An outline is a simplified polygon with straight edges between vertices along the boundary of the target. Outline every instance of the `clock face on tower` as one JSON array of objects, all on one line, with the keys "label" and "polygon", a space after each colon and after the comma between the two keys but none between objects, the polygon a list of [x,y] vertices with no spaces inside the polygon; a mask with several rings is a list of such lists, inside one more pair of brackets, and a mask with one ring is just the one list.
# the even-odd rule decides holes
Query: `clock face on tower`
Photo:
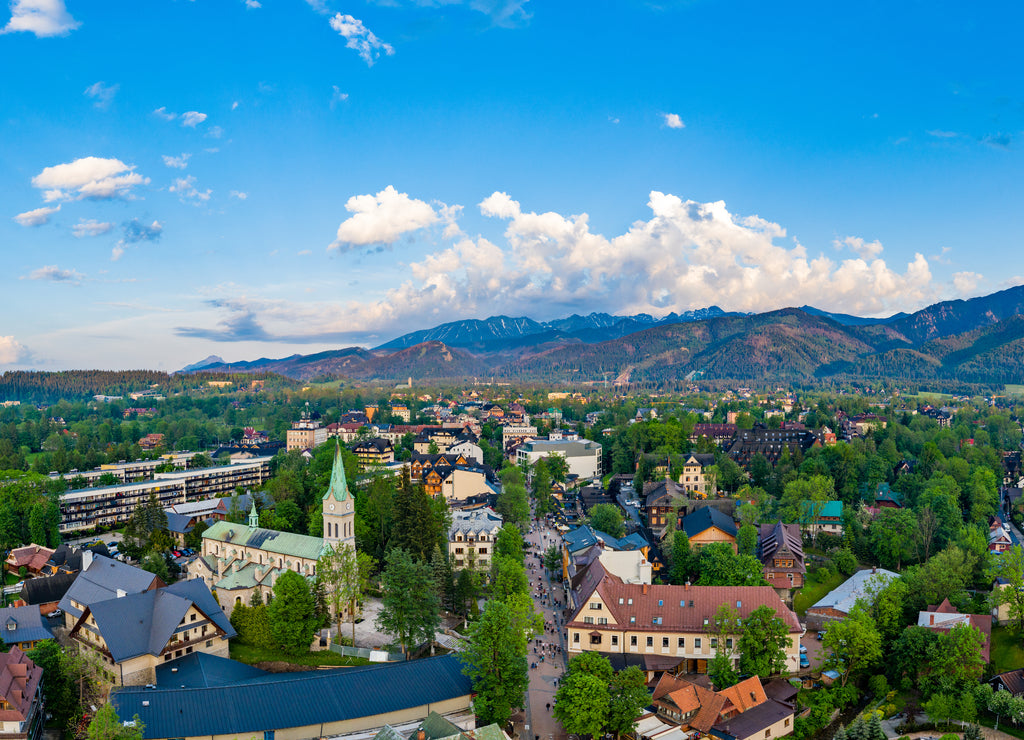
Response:
[{"label": "clock face on tower", "polygon": [[332,503],[329,506],[329,508],[332,512],[335,508],[335,505],[336,504]]},{"label": "clock face on tower", "polygon": [[346,509],[349,510],[351,509],[351,502],[348,502],[346,505]]}]

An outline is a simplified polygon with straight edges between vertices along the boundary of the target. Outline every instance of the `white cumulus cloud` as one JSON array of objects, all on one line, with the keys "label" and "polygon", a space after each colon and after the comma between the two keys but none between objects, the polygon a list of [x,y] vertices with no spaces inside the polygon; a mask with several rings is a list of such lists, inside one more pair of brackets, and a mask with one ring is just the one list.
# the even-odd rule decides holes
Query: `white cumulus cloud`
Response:
[{"label": "white cumulus cloud", "polygon": [[388,55],[394,55],[394,50],[391,45],[382,41],[359,20],[350,15],[338,13],[329,20],[330,27],[346,39],[346,47],[357,51],[360,57],[370,66],[380,57],[381,53]]},{"label": "white cumulus cloud", "polygon": [[45,190],[44,199],[48,202],[67,199],[107,199],[117,197],[130,197],[132,189],[137,185],[148,184],[151,180],[135,172],[135,166],[126,164],[118,159],[94,157],[90,156],[43,169],[41,173],[32,179],[32,186]]},{"label": "white cumulus cloud", "polygon": [[26,278],[30,280],[42,280],[54,282],[61,282],[78,285],[85,276],[74,269],[62,269],[55,265],[49,265],[37,269],[30,273]]},{"label": "white cumulus cloud", "polygon": [[674,129],[681,129],[685,128],[685,124],[677,113],[663,113],[664,124],[666,127]]},{"label": "white cumulus cloud", "polygon": [[980,273],[969,271],[954,272],[953,279],[953,283],[956,290],[962,294],[967,294],[973,292],[983,278]]},{"label": "white cumulus cloud", "polygon": [[884,248],[882,244],[877,240],[869,242],[859,237],[848,236],[841,240],[834,240],[833,244],[836,249],[848,248],[856,254],[863,260],[871,260],[880,255]]},{"label": "white cumulus cloud", "polygon": [[85,89],[84,94],[94,100],[94,106],[99,109],[104,109],[109,106],[119,89],[119,84],[107,85],[103,82],[99,81],[90,86]]},{"label": "white cumulus cloud", "polygon": [[114,224],[109,222],[101,222],[94,219],[88,220],[81,220],[71,228],[74,237],[80,238],[100,236],[109,232],[114,228]]},{"label": "white cumulus cloud", "polygon": [[13,336],[0,336],[0,365],[8,365],[27,360],[29,354],[27,348],[16,340]]},{"label": "white cumulus cloud", "polygon": [[183,153],[179,156],[162,155],[162,159],[166,167],[180,169],[185,169],[188,165],[188,161],[192,155],[189,153]]},{"label": "white cumulus cloud", "polygon": [[16,222],[23,226],[32,227],[43,225],[49,222],[50,216],[60,210],[61,206],[59,205],[53,207],[42,207],[19,214],[13,217]]},{"label": "white cumulus cloud", "polygon": [[190,175],[183,178],[177,178],[169,188],[170,192],[177,193],[183,202],[189,201],[196,205],[209,201],[213,190],[208,189],[204,191],[200,190],[196,187],[196,178]]},{"label": "white cumulus cloud", "polygon": [[29,32],[41,37],[64,36],[82,25],[69,14],[63,0],[13,0],[10,4],[12,16],[5,27],[0,30],[0,34],[16,32]]},{"label": "white cumulus cloud", "polygon": [[236,198],[240,200],[246,200],[249,195],[245,192],[234,190],[230,191],[230,196]]},{"label": "white cumulus cloud", "polygon": [[187,111],[181,115],[181,125],[184,127],[189,127],[194,128],[199,124],[203,122],[208,118],[207,114],[196,111]]},{"label": "white cumulus cloud", "polygon": [[426,202],[409,197],[407,193],[400,193],[391,185],[375,195],[360,195],[351,197],[344,207],[353,215],[340,224],[337,233],[337,238],[329,248],[354,247],[376,244],[391,244],[404,234],[430,226],[440,220],[438,213]]}]

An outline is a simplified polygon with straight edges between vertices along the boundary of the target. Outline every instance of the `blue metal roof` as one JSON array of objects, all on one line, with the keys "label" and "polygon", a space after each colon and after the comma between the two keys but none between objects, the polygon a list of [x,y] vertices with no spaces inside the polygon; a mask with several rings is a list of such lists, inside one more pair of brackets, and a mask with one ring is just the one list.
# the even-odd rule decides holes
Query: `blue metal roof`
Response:
[{"label": "blue metal roof", "polygon": [[471,694],[471,680],[462,673],[462,663],[455,654],[430,658],[366,667],[265,675],[225,686],[205,688],[163,688],[125,687],[114,692],[110,699],[120,717],[130,718],[137,714],[145,726],[144,738],[176,738],[212,735],[244,735],[374,716],[435,703]]},{"label": "blue metal roof", "polygon": [[267,672],[240,662],[201,652],[197,652],[169,662],[160,664],[156,669],[156,684],[162,688],[205,688],[230,685],[255,678],[266,676]]}]

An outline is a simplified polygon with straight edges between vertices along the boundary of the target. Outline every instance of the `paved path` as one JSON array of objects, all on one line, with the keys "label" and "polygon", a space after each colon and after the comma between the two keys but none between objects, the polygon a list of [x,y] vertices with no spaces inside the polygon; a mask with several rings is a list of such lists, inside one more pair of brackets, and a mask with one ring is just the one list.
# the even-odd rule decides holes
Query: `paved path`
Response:
[{"label": "paved path", "polygon": [[564,640],[562,613],[564,606],[562,590],[557,581],[553,583],[544,568],[542,561],[544,550],[560,541],[559,533],[544,523],[535,523],[533,532],[525,536],[530,548],[525,560],[536,610],[544,616],[545,632],[531,643],[528,699],[526,710],[526,726],[523,731],[524,740],[563,740],[567,737],[559,722],[552,717],[552,708],[558,681],[565,669]]}]

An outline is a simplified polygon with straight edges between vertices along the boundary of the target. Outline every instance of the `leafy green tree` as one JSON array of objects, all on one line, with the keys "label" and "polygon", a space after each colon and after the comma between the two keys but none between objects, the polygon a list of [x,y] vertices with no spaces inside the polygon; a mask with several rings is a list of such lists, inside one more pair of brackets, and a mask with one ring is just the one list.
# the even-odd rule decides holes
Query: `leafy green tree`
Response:
[{"label": "leafy green tree", "polygon": [[510,524],[504,524],[497,534],[494,550],[494,556],[510,557],[520,563],[524,563],[524,542],[522,531],[514,525]]},{"label": "leafy green tree", "polygon": [[308,582],[298,573],[288,570],[279,576],[273,587],[274,598],[266,608],[270,631],[277,644],[286,652],[296,655],[302,654],[308,650],[319,625],[315,601]]},{"label": "leafy green tree", "polygon": [[932,719],[938,723],[940,719],[947,725],[956,712],[956,699],[949,695],[941,693],[936,693],[927,701],[923,704],[923,708]]},{"label": "leafy green tree", "polygon": [[884,567],[900,571],[902,563],[912,557],[915,549],[914,545],[918,530],[918,523],[913,512],[905,509],[885,508],[877,515],[868,527],[868,537],[876,560]]},{"label": "leafy green tree", "polygon": [[823,648],[829,655],[824,662],[826,666],[839,672],[842,678],[842,686],[845,687],[850,677],[869,671],[879,662],[882,656],[881,645],[881,637],[872,617],[858,604],[851,610],[846,619],[829,623],[822,644]]},{"label": "leafy green tree", "polygon": [[562,554],[557,545],[552,544],[545,552],[543,558],[544,566],[550,575],[560,574],[562,567]]},{"label": "leafy green tree", "polygon": [[682,530],[674,532],[671,553],[671,566],[669,574],[669,581],[675,585],[682,585],[690,579],[694,557],[691,551],[688,536]]},{"label": "leafy green tree", "polygon": [[651,696],[646,686],[646,676],[638,666],[629,666],[615,674],[611,680],[609,691],[609,703],[606,724],[607,729],[619,736],[633,732],[636,727],[636,721],[650,701]]},{"label": "leafy green tree", "polygon": [[930,604],[940,604],[945,598],[958,599],[959,595],[964,593],[971,580],[974,569],[973,555],[968,554],[955,545],[951,545],[944,550],[937,553],[924,564],[908,570],[904,576],[908,586],[908,606],[916,612]]},{"label": "leafy green tree", "polygon": [[[982,656],[983,634],[971,624],[958,624],[953,629],[939,634],[929,653],[926,672],[929,678],[942,681],[946,685],[952,684],[962,691],[976,684],[980,679],[984,670],[985,662]],[[974,718],[962,718],[970,722]]]},{"label": "leafy green tree", "polygon": [[851,549],[847,547],[837,549],[831,553],[832,561],[838,571],[848,577],[854,574],[859,566],[856,558]]},{"label": "leafy green tree", "polygon": [[[532,605],[528,600],[512,603],[496,600],[489,601],[480,616],[467,630],[467,642],[460,656],[464,665],[463,672],[473,680],[474,708],[480,722],[506,725],[514,708],[523,706],[523,698],[528,686],[528,671],[527,656],[529,639],[542,629],[541,617],[532,612]],[[528,615],[521,614],[524,604],[529,611]]]},{"label": "leafy green tree", "polygon": [[89,724],[87,730],[87,740],[143,740],[145,726],[136,714],[130,724],[123,723],[118,716],[112,704],[107,703],[100,707]]},{"label": "leafy green tree", "polygon": [[377,628],[395,637],[400,645],[403,652],[407,654],[410,647],[421,642],[433,639],[440,622],[438,597],[430,565],[414,560],[408,552],[400,548],[395,548],[388,555],[382,577],[382,588],[383,592],[381,608],[376,621]]},{"label": "leafy green tree", "polygon": [[429,561],[435,545],[441,542],[442,534],[448,531],[442,516],[447,513],[447,506],[441,501],[444,508],[440,511],[434,508],[422,485],[413,484],[405,470],[400,486],[395,494],[394,503],[393,541],[395,546],[405,550],[419,561],[425,562]]},{"label": "leafy green tree", "polygon": [[502,488],[495,506],[497,512],[502,515],[505,523],[511,523],[523,530],[529,526],[530,516],[530,508],[522,472],[519,468],[511,464],[506,464],[500,474]]},{"label": "leafy green tree", "polygon": [[169,583],[171,579],[170,572],[166,559],[162,553],[158,552],[150,552],[143,557],[139,564],[141,569],[151,573],[159,578],[165,583]]},{"label": "leafy green tree", "polygon": [[754,556],[756,551],[758,535],[758,530],[751,524],[745,524],[740,527],[737,536],[737,546],[740,555]]},{"label": "leafy green tree", "polygon": [[323,585],[325,595],[330,612],[334,614],[340,635],[342,618],[347,610],[352,629],[352,641],[355,646],[355,623],[358,610],[358,603],[369,586],[371,578],[376,569],[376,563],[370,555],[357,551],[349,545],[340,544],[336,547],[329,549],[319,558],[316,568],[317,581]]},{"label": "leafy green tree", "polygon": [[918,499],[917,504],[918,511],[928,506],[934,513],[937,521],[937,525],[934,535],[934,540],[937,547],[944,547],[956,534],[962,524],[962,518],[960,500],[960,488],[953,478],[943,473],[937,473],[929,479]]},{"label": "leafy green tree", "polygon": [[442,609],[454,611],[455,601],[455,577],[450,560],[438,545],[434,551],[431,562],[432,573]]},{"label": "leafy green tree", "polygon": [[512,594],[530,594],[529,579],[522,563],[517,561],[513,558],[496,555],[492,561],[492,576],[491,593],[493,598],[500,600],[507,600]]},{"label": "leafy green tree", "polygon": [[607,722],[610,708],[610,696],[608,683],[593,675],[581,672],[569,674],[561,680],[556,693],[553,715],[561,724],[564,730],[570,734],[598,736],[602,733]]},{"label": "leafy green tree", "polygon": [[992,576],[1005,580],[1005,585],[1000,584],[993,592],[992,597],[993,601],[996,606],[1007,604],[1009,617],[1018,631],[1024,629],[1024,551],[1019,544],[995,557],[992,566]]},{"label": "leafy green tree", "polygon": [[745,674],[756,674],[763,678],[780,673],[786,669],[786,649],[792,644],[788,625],[779,617],[771,607],[765,605],[753,610],[744,621],[738,647],[740,655],[740,671]]},{"label": "leafy green tree", "polygon": [[605,684],[610,684],[614,671],[608,658],[600,653],[587,651],[573,656],[568,662],[566,675],[577,673],[585,673],[596,676]]},{"label": "leafy green tree", "polygon": [[700,575],[697,585],[734,586],[753,586],[768,585],[763,575],[763,566],[755,557],[748,555],[737,555],[728,543],[718,542],[706,545],[700,549],[698,557],[698,568]]},{"label": "leafy green tree", "polygon": [[614,504],[597,504],[591,508],[589,518],[591,526],[596,530],[600,531],[617,538],[621,538],[624,534],[624,522],[622,513],[618,506]]},{"label": "leafy green tree", "polygon": [[25,654],[35,663],[43,669],[42,689],[47,712],[53,715],[56,725],[62,728],[67,726],[69,720],[78,714],[78,691],[68,664],[73,657],[61,649],[56,640],[48,639],[40,642]]}]

